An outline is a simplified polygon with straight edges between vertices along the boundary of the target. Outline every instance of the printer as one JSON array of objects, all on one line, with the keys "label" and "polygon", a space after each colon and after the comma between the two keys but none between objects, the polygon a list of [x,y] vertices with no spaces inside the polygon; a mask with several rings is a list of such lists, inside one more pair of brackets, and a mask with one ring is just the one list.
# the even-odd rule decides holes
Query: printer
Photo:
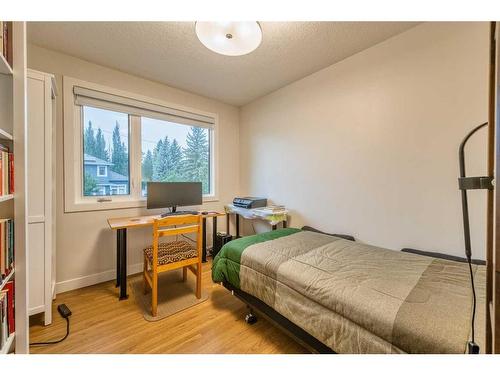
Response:
[{"label": "printer", "polygon": [[253,197],[237,197],[233,199],[233,204],[234,206],[243,208],[248,209],[263,207],[267,206],[267,199],[265,198]]}]

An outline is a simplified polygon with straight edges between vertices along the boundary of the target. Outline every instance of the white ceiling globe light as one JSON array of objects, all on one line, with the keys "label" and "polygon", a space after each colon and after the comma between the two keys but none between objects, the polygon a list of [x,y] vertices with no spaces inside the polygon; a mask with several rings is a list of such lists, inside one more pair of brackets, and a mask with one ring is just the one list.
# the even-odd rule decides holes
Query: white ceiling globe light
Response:
[{"label": "white ceiling globe light", "polygon": [[260,44],[262,40],[262,31],[258,22],[196,22],[195,29],[197,35],[202,44],[211,50],[217,53],[229,56],[238,56],[245,55],[255,50]]}]

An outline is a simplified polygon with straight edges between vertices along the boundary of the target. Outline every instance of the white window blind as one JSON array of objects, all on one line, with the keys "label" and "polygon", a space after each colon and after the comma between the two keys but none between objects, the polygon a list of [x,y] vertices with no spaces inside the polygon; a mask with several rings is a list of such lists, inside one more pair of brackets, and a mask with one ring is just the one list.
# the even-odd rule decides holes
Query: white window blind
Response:
[{"label": "white window blind", "polygon": [[215,122],[214,118],[187,111],[180,110],[127,97],[103,92],[74,85],[73,90],[76,105],[96,107],[134,115],[147,117],[182,124],[212,129]]}]

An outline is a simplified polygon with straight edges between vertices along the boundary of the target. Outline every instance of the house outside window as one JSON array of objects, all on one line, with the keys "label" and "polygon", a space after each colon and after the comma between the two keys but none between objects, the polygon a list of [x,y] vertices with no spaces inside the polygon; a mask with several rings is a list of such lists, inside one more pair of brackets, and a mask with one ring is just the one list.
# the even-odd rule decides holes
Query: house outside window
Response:
[{"label": "house outside window", "polygon": [[83,161],[83,196],[89,196],[128,195],[129,191],[129,118],[128,114],[87,106],[84,106],[82,119],[83,145],[84,156]]},{"label": "house outside window", "polygon": [[[108,177],[107,169],[110,165],[112,168],[112,164],[106,161],[84,153],[84,196],[100,196],[124,194],[128,194],[128,190],[127,188],[129,180],[127,176],[122,175],[111,170]],[[92,181],[90,184],[88,180]]]}]

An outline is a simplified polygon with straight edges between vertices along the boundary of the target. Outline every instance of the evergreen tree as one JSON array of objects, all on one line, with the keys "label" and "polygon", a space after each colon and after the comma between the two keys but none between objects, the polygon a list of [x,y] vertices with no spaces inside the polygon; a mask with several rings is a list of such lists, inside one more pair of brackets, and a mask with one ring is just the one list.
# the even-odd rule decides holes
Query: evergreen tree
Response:
[{"label": "evergreen tree", "polygon": [[106,161],[109,161],[109,155],[107,150],[106,149],[106,142],[103,135],[101,128],[98,128],[97,131],[95,141],[95,155],[96,157]]},{"label": "evergreen tree", "polygon": [[96,156],[96,141],[94,136],[94,132],[91,120],[90,122],[89,120],[88,125],[85,129],[84,134],[84,153],[92,156]]},{"label": "evergreen tree", "polygon": [[85,171],[84,180],[84,196],[94,195],[92,194],[97,191],[97,182],[93,177],[92,175],[86,172]]},{"label": "evergreen tree", "polygon": [[117,121],[112,135],[112,144],[113,142],[111,161],[114,165],[110,168],[115,172],[121,174],[128,177],[128,162],[127,149],[125,143],[121,141],[121,138],[119,130],[119,125]]},{"label": "evergreen tree", "polygon": [[168,174],[172,167],[170,157],[170,142],[167,135],[164,139],[163,141],[162,148],[159,155],[161,163],[162,168],[161,169],[161,179],[162,181],[166,181],[168,177]]},{"label": "evergreen tree", "polygon": [[170,157],[170,142],[167,135],[163,140],[159,140],[153,152],[153,181],[170,181],[169,174],[172,168],[172,165]]},{"label": "evergreen tree", "polygon": [[149,149],[143,159],[142,166],[142,179],[145,181],[152,181],[153,175],[153,155]]},{"label": "evergreen tree", "polygon": [[108,145],[107,153],[108,157],[108,161],[112,161],[109,159],[109,155],[112,155],[113,153],[111,145]]},{"label": "evergreen tree", "polygon": [[168,173],[168,181],[182,181],[183,179],[182,173],[183,169],[182,161],[183,157],[182,150],[176,139],[173,140],[170,146],[169,153],[169,157],[170,167]]},{"label": "evergreen tree", "polygon": [[209,193],[209,183],[208,179],[209,175],[208,144],[206,130],[198,127],[191,127],[190,131],[187,136],[186,141],[187,146],[184,150],[184,164],[183,162],[185,180],[194,182],[199,181],[203,183],[203,193],[205,194]]},{"label": "evergreen tree", "polygon": [[163,140],[160,139],[157,143],[153,151],[153,181],[161,181],[162,179],[162,175],[163,167],[161,157],[160,155],[162,151],[163,147]]}]

